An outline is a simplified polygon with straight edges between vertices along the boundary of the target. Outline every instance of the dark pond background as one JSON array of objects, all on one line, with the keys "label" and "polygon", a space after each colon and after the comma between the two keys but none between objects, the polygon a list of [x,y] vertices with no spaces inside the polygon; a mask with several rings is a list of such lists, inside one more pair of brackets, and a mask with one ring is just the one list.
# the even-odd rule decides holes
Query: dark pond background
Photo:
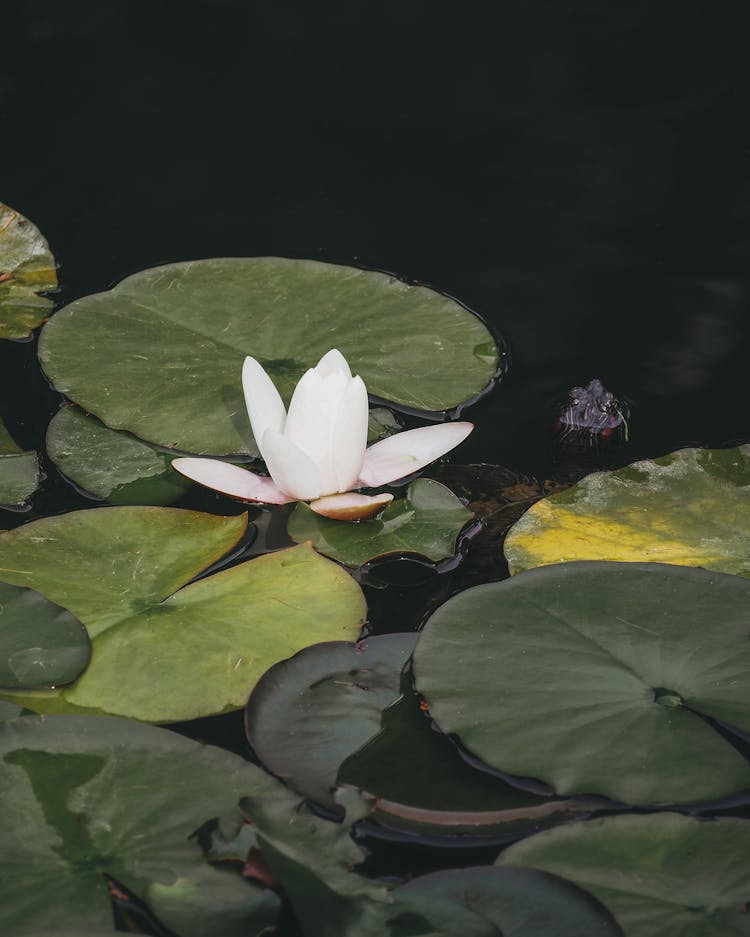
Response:
[{"label": "dark pond background", "polygon": [[[568,388],[597,377],[631,404],[631,439],[617,461],[655,456],[685,444],[721,446],[749,439],[746,363],[750,341],[748,307],[750,236],[750,6],[745,2],[493,2],[448,3],[438,0],[321,3],[147,0],[38,0],[5,5],[0,26],[0,198],[33,220],[48,239],[58,261],[63,300],[107,288],[127,274],[161,262],[225,255],[279,255],[377,267],[453,294],[490,321],[510,344],[514,365],[499,389],[467,413],[478,429],[461,450],[461,460],[492,462],[544,478],[554,475],[553,407]],[[41,449],[47,420],[59,405],[36,368],[33,345],[0,342],[0,407],[10,429],[23,447]],[[47,467],[50,478],[34,509],[47,514],[84,503]],[[412,627],[419,601],[390,627]]]},{"label": "dark pond background", "polygon": [[[284,255],[378,267],[454,294],[491,321],[511,344],[515,366],[501,391],[469,413],[479,426],[461,456],[549,473],[551,408],[559,393],[594,376],[632,401],[632,457],[657,455],[687,441],[716,446],[747,437],[748,257],[750,250],[750,9],[745,2],[470,2],[460,5],[433,0],[313,4],[219,0],[211,2],[38,0],[7,5],[2,14],[3,51],[0,60],[2,200],[29,216],[46,235],[59,262],[65,300],[104,288],[142,267],[175,260],[224,255]],[[32,443],[35,429],[27,427],[20,442]]]}]

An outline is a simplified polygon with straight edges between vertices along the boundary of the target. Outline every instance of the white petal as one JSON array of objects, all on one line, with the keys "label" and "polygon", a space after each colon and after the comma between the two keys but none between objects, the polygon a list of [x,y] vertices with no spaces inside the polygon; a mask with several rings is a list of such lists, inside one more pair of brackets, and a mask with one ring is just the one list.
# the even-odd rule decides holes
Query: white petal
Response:
[{"label": "white petal", "polygon": [[323,356],[314,369],[323,377],[335,371],[342,373],[349,381],[352,377],[351,371],[347,362],[341,352],[336,349],[332,349]]},{"label": "white petal", "polygon": [[310,369],[300,380],[293,394],[283,434],[304,452],[317,465],[320,472],[321,493],[327,494],[338,491],[338,484],[334,466],[337,456],[333,446],[333,431],[334,421],[350,382],[341,371],[332,370],[324,377],[315,369]]},{"label": "white petal", "polygon": [[282,399],[268,374],[256,359],[248,356],[243,363],[242,378],[245,401],[255,440],[262,454],[262,440],[267,429],[272,428],[278,431],[283,430],[286,414]]},{"label": "white petal", "polygon": [[270,427],[263,436],[262,449],[267,467],[278,488],[295,499],[308,500],[316,498],[328,493],[321,487],[321,473],[316,464],[297,446],[284,435]]},{"label": "white petal", "polygon": [[366,388],[361,378],[357,376],[349,382],[333,416],[331,434],[332,463],[337,485],[335,491],[346,492],[355,487],[362,468],[367,444],[368,422],[368,400]]},{"label": "white petal", "polygon": [[296,499],[285,495],[276,485],[271,478],[260,476],[234,465],[219,460],[185,457],[173,459],[172,465],[180,474],[209,488],[245,501],[256,501],[275,504],[288,503]]},{"label": "white petal", "polygon": [[332,519],[349,521],[365,519],[374,516],[387,504],[394,499],[392,494],[383,494],[371,496],[348,492],[346,493],[327,496],[311,502],[310,506],[313,511],[321,515]]},{"label": "white petal", "polygon": [[466,422],[452,422],[419,428],[403,432],[383,439],[366,450],[363,466],[359,476],[363,486],[374,487],[391,482],[419,470],[452,449],[464,440],[473,429],[473,424]]}]

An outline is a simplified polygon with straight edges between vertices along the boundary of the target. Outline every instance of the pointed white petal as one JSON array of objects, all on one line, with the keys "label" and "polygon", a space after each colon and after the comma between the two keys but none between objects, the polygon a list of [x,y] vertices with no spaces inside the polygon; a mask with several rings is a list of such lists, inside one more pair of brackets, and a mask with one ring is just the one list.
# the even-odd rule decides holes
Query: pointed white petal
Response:
[{"label": "pointed white petal", "polygon": [[345,492],[355,487],[363,464],[367,444],[368,422],[368,401],[366,388],[361,378],[358,376],[349,381],[342,397],[332,417],[331,438],[332,465],[336,480],[336,491]]},{"label": "pointed white petal", "polygon": [[346,393],[349,382],[342,372],[333,369],[325,376],[321,376],[316,369],[310,369],[302,378],[295,389],[289,408],[284,435],[304,452],[318,466],[321,476],[321,492],[326,494],[338,491],[338,485],[334,467],[337,455],[333,447],[333,428],[335,416]]},{"label": "pointed white petal", "polygon": [[282,399],[268,374],[256,359],[248,356],[243,363],[242,380],[245,401],[255,441],[262,454],[262,440],[267,429],[272,428],[279,431],[283,430],[286,414]]},{"label": "pointed white petal", "polygon": [[363,466],[359,476],[363,486],[374,487],[391,482],[417,471],[446,453],[463,441],[473,429],[473,424],[466,422],[453,422],[418,428],[393,435],[376,443],[366,450]]},{"label": "pointed white petal", "polygon": [[387,504],[394,499],[392,494],[383,494],[370,496],[349,492],[324,497],[311,502],[310,506],[313,511],[321,515],[332,519],[349,521],[365,519],[374,516]]},{"label": "pointed white petal", "polygon": [[314,369],[323,377],[335,371],[342,373],[349,381],[352,377],[351,371],[347,362],[341,352],[336,349],[332,349],[323,356]]},{"label": "pointed white petal", "polygon": [[284,494],[276,485],[271,478],[261,476],[237,466],[218,460],[187,457],[172,459],[172,466],[181,474],[188,478],[216,491],[247,501],[256,501],[275,504],[282,504],[297,500]]},{"label": "pointed white petal", "polygon": [[263,436],[262,449],[268,470],[279,489],[294,499],[309,500],[328,493],[321,487],[321,473],[316,464],[297,446],[281,433],[270,427]]}]

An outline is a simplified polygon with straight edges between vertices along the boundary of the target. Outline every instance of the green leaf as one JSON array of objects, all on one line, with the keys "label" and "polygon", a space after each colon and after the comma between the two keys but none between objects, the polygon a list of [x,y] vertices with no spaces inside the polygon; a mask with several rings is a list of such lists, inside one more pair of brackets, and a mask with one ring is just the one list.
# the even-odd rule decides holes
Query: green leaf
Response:
[{"label": "green leaf", "polygon": [[[378,797],[372,815],[381,826],[427,836],[447,838],[470,834],[505,840],[529,833],[553,824],[570,821],[611,806],[609,801],[588,797],[562,799],[528,791],[512,786],[499,776],[480,770],[461,756],[451,739],[436,730],[428,714],[423,711],[420,698],[410,690],[411,674],[407,671],[402,676],[402,696],[382,713],[382,730],[344,761],[338,772],[338,783],[363,788]],[[338,723],[331,731],[338,732]]]},{"label": "green leaf", "polygon": [[702,567],[750,577],[750,444],[737,448],[720,450],[684,449],[653,461],[642,461],[613,472],[592,474],[565,491],[535,504],[513,527],[505,542],[505,552],[512,573],[537,566],[575,560],[651,561]]},{"label": "green leaf", "polygon": [[[226,876],[218,889],[193,832],[217,815],[239,823],[237,801],[247,792],[270,796],[276,784],[260,770],[227,751],[201,745],[166,730],[117,719],[63,716],[45,719],[31,716],[0,723],[0,787],[4,809],[0,813],[0,877],[6,886],[0,908],[0,932],[18,937],[37,932],[56,933],[61,929],[86,933],[111,927],[112,913],[104,873],[108,874],[142,898],[149,894],[160,921],[184,937],[199,937],[211,933],[240,934],[235,921],[240,908],[244,911],[246,934],[256,934],[275,919],[279,901],[267,891],[236,876]],[[186,913],[187,897],[182,908],[162,896],[186,890],[185,881],[192,889],[194,917]]]},{"label": "green leaf", "polygon": [[358,567],[371,560],[392,553],[417,554],[435,562],[455,554],[457,536],[473,515],[448,488],[430,479],[416,479],[409,487],[405,498],[393,501],[375,518],[354,523],[333,520],[316,514],[303,502],[297,503],[288,523],[288,534],[297,542],[310,541],[318,551],[350,567]]},{"label": "green leaf", "polygon": [[15,718],[23,712],[22,708],[6,701],[0,700],[0,721]]},{"label": "green leaf", "polygon": [[352,753],[380,731],[381,711],[399,695],[400,673],[416,642],[416,633],[369,637],[357,644],[342,642],[321,643],[304,649],[293,657],[277,664],[264,674],[248,700],[245,719],[248,739],[255,752],[268,769],[306,797],[332,809],[336,806],[332,793],[339,765]]},{"label": "green leaf", "polygon": [[264,857],[284,885],[284,890],[294,909],[296,918],[305,937],[385,937],[389,932],[386,922],[393,909],[383,885],[352,871],[363,859],[363,853],[350,837],[351,825],[368,814],[370,802],[352,788],[338,791],[337,801],[345,819],[340,823],[324,820],[289,792],[280,792],[275,796],[250,796],[240,800],[241,809],[252,822],[259,836]]},{"label": "green leaf", "polygon": [[93,416],[86,414],[76,406],[63,406],[52,419],[47,430],[47,451],[59,470],[77,486],[97,498],[105,499],[114,504],[170,504],[190,490],[191,483],[171,467],[171,460],[177,454],[146,443],[129,433],[110,429]]},{"label": "green leaf", "polygon": [[29,337],[33,330],[45,320],[52,308],[52,301],[37,294],[42,291],[53,290],[58,286],[54,259],[47,243],[39,231],[30,221],[8,206],[0,202],[0,339],[20,339]]},{"label": "green leaf", "polygon": [[438,871],[414,879],[391,893],[402,914],[408,913],[422,918],[429,926],[424,929],[404,929],[400,933],[432,937],[499,937],[617,937],[623,933],[607,909],[579,887],[554,875],[527,868],[502,868],[487,866]]},{"label": "green leaf", "polygon": [[7,699],[38,711],[87,711],[111,713],[149,721],[178,721],[240,708],[263,671],[316,639],[356,638],[366,609],[360,588],[340,567],[320,557],[307,545],[263,556],[189,583],[235,544],[246,528],[246,517],[224,518],[166,507],[109,507],[46,518],[0,536],[0,576],[18,585],[29,585],[71,610],[86,626],[94,644],[91,664],[76,684],[52,693],[4,694]]},{"label": "green leaf", "polygon": [[15,508],[22,507],[38,487],[40,476],[36,453],[32,451],[22,451],[14,442],[1,419],[0,422],[0,505]]},{"label": "green leaf", "polygon": [[87,630],[68,610],[51,602],[33,589],[22,588],[0,582],[0,687],[14,690],[56,686],[70,683],[80,675],[88,663],[92,652]]},{"label": "green leaf", "polygon": [[747,640],[747,613],[750,585],[744,578],[661,564],[625,564],[586,562],[543,567],[502,582],[480,586],[453,597],[430,618],[413,654],[417,689],[426,696],[432,714],[445,733],[456,733],[470,752],[507,773],[540,779],[553,785],[558,793],[597,793],[633,804],[693,803],[721,798],[750,787],[750,765],[704,715],[744,730],[750,729],[750,646]]},{"label": "green leaf", "polygon": [[[53,317],[40,336],[39,359],[56,388],[114,429],[125,429],[148,441],[200,454],[256,453],[242,395],[241,369],[244,356],[253,355],[265,366],[287,402],[300,375],[332,347],[337,347],[366,382],[369,392],[406,407],[432,411],[450,410],[482,393],[498,370],[499,353],[486,326],[458,303],[425,287],[409,285],[381,273],[308,261],[273,258],[220,258],[151,268],[127,278],[112,290],[75,301]],[[81,348],[96,347],[96,355],[81,355]]]},{"label": "green leaf", "polygon": [[641,816],[617,816],[571,825],[544,832],[513,845],[500,856],[498,863],[532,866],[570,879],[600,899],[610,909],[629,937],[719,937],[747,937],[750,933],[750,915],[747,911],[748,893],[747,871],[750,864],[750,821],[727,817],[706,821],[676,814],[667,813]]},{"label": "green leaf", "polygon": [[[268,929],[275,922],[281,901],[275,892],[241,877],[241,872],[202,865],[197,867],[188,874],[181,874],[172,882],[151,881],[143,892],[144,900],[162,922],[169,921],[169,925],[182,937],[189,934],[199,937],[215,937],[220,926],[221,937],[256,937],[274,932]],[[220,907],[220,920],[216,915]]]},{"label": "green leaf", "polygon": [[384,407],[376,407],[369,410],[367,442],[371,443],[401,431],[401,427],[393,413],[388,409]]}]

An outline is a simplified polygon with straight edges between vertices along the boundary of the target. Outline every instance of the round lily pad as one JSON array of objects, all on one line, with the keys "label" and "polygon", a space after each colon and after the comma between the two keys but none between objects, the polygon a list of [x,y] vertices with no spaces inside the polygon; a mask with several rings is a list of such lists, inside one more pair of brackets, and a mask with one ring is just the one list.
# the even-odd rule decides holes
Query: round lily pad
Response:
[{"label": "round lily pad", "polygon": [[15,584],[32,586],[66,607],[86,625],[93,642],[92,662],[80,679],[68,687],[49,693],[5,694],[5,698],[40,712],[89,711],[128,716],[146,721],[178,721],[240,708],[260,676],[271,665],[319,639],[356,638],[366,611],[360,587],[339,566],[321,558],[308,544],[273,553],[190,582],[236,544],[246,528],[246,516],[227,518],[164,507],[111,507],[70,513],[37,521],[0,536],[0,576]]},{"label": "round lily pad", "polygon": [[409,633],[371,637],[358,643],[334,642],[316,644],[277,664],[264,674],[248,700],[245,717],[248,740],[265,766],[306,797],[334,809],[333,793],[339,764],[380,730],[381,711],[400,695],[400,671],[413,650],[417,635]]},{"label": "round lily pad", "polygon": [[297,504],[288,522],[288,534],[297,542],[310,541],[319,552],[351,567],[358,567],[371,560],[388,554],[399,553],[417,554],[435,562],[454,555],[459,532],[474,516],[449,489],[432,479],[416,479],[409,487],[405,498],[393,500],[377,517],[355,523],[347,523],[320,516],[314,512],[302,501]]},{"label": "round lily pad", "polygon": [[737,448],[714,450],[693,448],[680,450],[653,461],[642,461],[613,472],[591,474],[569,489],[535,504],[514,526],[506,538],[504,550],[512,573],[537,566],[575,560],[652,561],[702,567],[750,577],[750,444]]},{"label": "round lily pad", "polygon": [[34,590],[0,582],[0,688],[15,690],[57,686],[70,683],[80,675],[88,663],[92,651],[86,628],[69,611],[50,601]]},{"label": "round lily pad", "polygon": [[750,821],[727,817],[706,821],[672,813],[651,815],[607,817],[543,832],[513,845],[500,856],[498,863],[531,866],[568,878],[600,899],[612,912],[626,934],[641,937],[747,937],[750,933],[750,914],[748,910],[748,869],[750,865]]},{"label": "round lily pad", "polygon": [[[244,356],[253,355],[265,367],[287,402],[299,377],[333,346],[339,348],[371,393],[403,407],[429,411],[454,411],[483,392],[497,375],[501,355],[489,331],[479,319],[454,300],[422,286],[412,286],[382,273],[309,261],[274,258],[221,258],[175,264],[146,270],[129,277],[112,290],[75,301],[54,316],[40,337],[39,358],[56,388],[114,429],[125,429],[150,442],[199,454],[257,453],[245,410],[240,377]],[[82,353],[94,347],[97,354]]]},{"label": "round lily pad", "polygon": [[479,586],[453,597],[430,618],[413,654],[416,684],[444,732],[455,733],[473,754],[507,773],[545,780],[559,793],[596,793],[633,804],[693,803],[721,798],[750,787],[750,764],[710,720],[716,719],[742,730],[750,730],[750,645],[746,639],[750,584],[744,578],[665,564],[628,564],[582,562],[543,567],[502,582]]},{"label": "round lily pad", "polygon": [[30,336],[34,328],[41,324],[51,311],[52,301],[38,294],[58,287],[54,258],[45,239],[34,225],[18,212],[0,202],[0,339],[22,339]]},{"label": "round lily pad", "polygon": [[[534,869],[484,866],[439,871],[418,877],[390,893],[398,910],[394,921],[408,913],[424,920],[424,929],[405,931],[427,937],[498,937],[616,937],[621,937],[622,932],[609,911],[596,899],[576,885],[557,876]],[[413,927],[414,920],[410,917],[408,921]]]},{"label": "round lily pad", "polygon": [[129,433],[110,429],[95,417],[75,406],[67,405],[60,409],[49,424],[46,441],[48,454],[60,471],[78,487],[96,498],[104,499],[114,504],[170,504],[186,493],[192,484],[172,468],[171,463],[175,453],[147,443]]},{"label": "round lily pad", "polygon": [[[203,937],[208,934],[257,935],[274,921],[279,905],[277,897],[256,883],[210,868],[193,833],[216,816],[233,824],[239,823],[238,798],[249,793],[268,797],[275,783],[261,771],[230,752],[198,744],[169,731],[119,719],[64,716],[47,719],[30,716],[0,723],[0,787],[4,808],[0,814],[0,877],[6,886],[0,908],[0,931],[4,934],[57,933],[62,923],[66,931],[89,934],[112,926],[112,912],[105,874],[145,900],[164,925],[184,937]],[[244,919],[244,931],[236,927],[238,908]]]},{"label": "round lily pad", "polygon": [[36,452],[30,451],[22,451],[13,440],[1,419],[0,422],[0,506],[15,508],[21,508],[38,487],[40,476]]}]

